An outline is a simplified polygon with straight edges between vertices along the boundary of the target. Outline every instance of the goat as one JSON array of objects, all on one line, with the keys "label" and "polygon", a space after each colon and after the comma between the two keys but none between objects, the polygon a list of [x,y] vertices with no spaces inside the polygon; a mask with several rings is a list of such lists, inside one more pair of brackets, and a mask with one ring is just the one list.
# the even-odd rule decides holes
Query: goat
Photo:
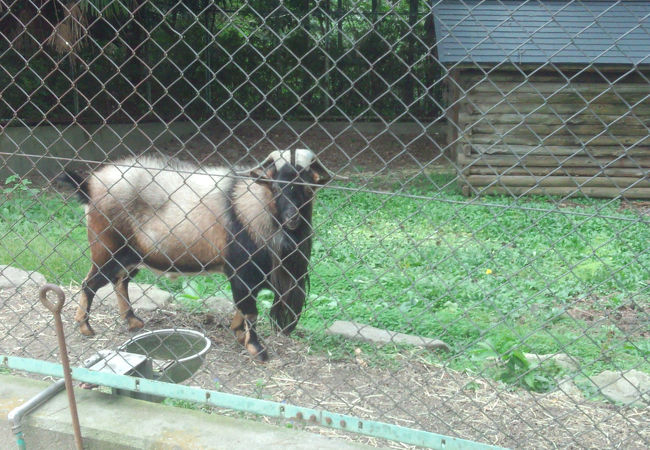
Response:
[{"label": "goat", "polygon": [[128,283],[142,266],[167,274],[185,275],[212,272],[224,272],[229,279],[236,308],[230,327],[250,354],[262,361],[268,360],[267,350],[260,344],[255,328],[258,314],[255,295],[263,288],[270,288],[276,296],[270,311],[273,324],[286,334],[290,334],[298,323],[305,301],[312,242],[312,207],[316,189],[334,176],[310,150],[300,149],[293,151],[274,151],[257,167],[236,171],[223,168],[201,168],[186,162],[148,157],[132,158],[103,166],[85,178],[75,172],[65,171],[62,180],[74,185],[85,207],[92,263],[91,268],[82,285],[79,304],[75,317],[83,335],[95,335],[89,321],[92,300],[98,289],[111,282],[117,295],[119,312],[131,332],[145,325],[133,312],[128,296]]}]

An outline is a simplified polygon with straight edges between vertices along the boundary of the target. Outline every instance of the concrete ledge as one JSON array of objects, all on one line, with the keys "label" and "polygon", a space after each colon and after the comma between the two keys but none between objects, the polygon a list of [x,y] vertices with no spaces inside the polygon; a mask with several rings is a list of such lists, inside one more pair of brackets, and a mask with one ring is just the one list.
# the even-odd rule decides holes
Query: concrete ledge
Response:
[{"label": "concrete ledge", "polygon": [[[344,441],[331,439],[308,432],[283,428],[257,422],[203,413],[199,411],[172,407],[93,391],[79,389],[75,391],[85,449],[225,449],[249,449],[254,448],[277,449],[358,449],[364,446]],[[65,391],[60,393],[25,419],[23,429],[28,450],[74,448],[74,439]],[[3,448],[12,448],[16,442],[6,415],[12,410],[47,387],[49,383],[8,375],[0,375],[0,442]]]},{"label": "concrete ledge", "polygon": [[27,174],[34,175],[38,172],[49,178],[58,175],[64,167],[79,169],[88,168],[85,164],[77,163],[69,164],[67,159],[96,161],[113,160],[134,153],[139,153],[170,142],[182,143],[197,131],[196,126],[189,122],[174,122],[169,124],[159,123],[128,124],[68,125],[46,125],[31,127],[6,127],[0,130],[0,149],[13,155],[0,155],[0,181],[13,173],[22,176]]}]

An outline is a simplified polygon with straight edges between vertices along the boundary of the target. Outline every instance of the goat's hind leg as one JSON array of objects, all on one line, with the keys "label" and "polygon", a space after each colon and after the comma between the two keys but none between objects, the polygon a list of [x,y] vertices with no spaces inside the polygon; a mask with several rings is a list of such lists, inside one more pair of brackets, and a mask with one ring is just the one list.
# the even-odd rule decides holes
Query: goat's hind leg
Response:
[{"label": "goat's hind leg", "polygon": [[136,331],[144,327],[144,322],[134,314],[130,301],[128,291],[128,283],[137,272],[137,270],[129,271],[118,277],[114,284],[114,288],[117,298],[119,314],[121,318],[126,321],[127,325],[129,331]]},{"label": "goat's hind leg", "polygon": [[126,258],[127,253],[121,252],[114,254],[104,253],[111,258],[100,265],[94,263],[88,275],[82,284],[80,303],[75,316],[75,320],[80,323],[80,330],[83,335],[90,336],[96,334],[89,323],[89,315],[92,302],[98,290],[110,282],[113,283],[118,299],[118,305],[120,312],[129,324],[129,328],[140,328],[143,324],[141,320],[134,315],[132,310],[128,301],[128,293],[129,267],[133,267],[133,261]]},{"label": "goat's hind leg", "polygon": [[92,302],[98,290],[102,287],[109,283],[109,281],[94,264],[82,283],[82,287],[80,295],[80,301],[75,316],[75,321],[79,323],[80,331],[84,336],[93,336],[95,333],[89,322],[89,318]]}]

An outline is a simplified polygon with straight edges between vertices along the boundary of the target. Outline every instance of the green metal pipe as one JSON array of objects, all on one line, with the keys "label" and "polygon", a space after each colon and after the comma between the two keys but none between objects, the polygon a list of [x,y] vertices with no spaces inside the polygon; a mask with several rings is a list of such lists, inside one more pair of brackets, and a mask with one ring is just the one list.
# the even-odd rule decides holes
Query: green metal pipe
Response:
[{"label": "green metal pipe", "polygon": [[26,445],[24,440],[24,436],[21,430],[17,434],[16,432],[17,446],[18,450],[26,450]]},{"label": "green metal pipe", "polygon": [[[272,417],[302,421],[306,423],[405,443],[435,449],[456,450],[480,450],[501,448],[486,444],[376,421],[362,419],[353,416],[247,397],[210,390],[122,375],[93,371],[83,368],[72,368],[72,378],[78,381],[148,394],[207,404],[222,408],[230,409]],[[60,364],[27,358],[0,355],[0,362],[8,368],[57,377],[63,377],[63,370]]]}]

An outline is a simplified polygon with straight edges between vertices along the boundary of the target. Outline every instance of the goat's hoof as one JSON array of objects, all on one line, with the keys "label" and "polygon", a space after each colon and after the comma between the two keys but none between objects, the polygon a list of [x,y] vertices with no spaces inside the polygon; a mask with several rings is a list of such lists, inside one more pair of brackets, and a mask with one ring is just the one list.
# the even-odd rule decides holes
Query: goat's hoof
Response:
[{"label": "goat's hoof", "polygon": [[87,321],[83,322],[81,322],[79,326],[80,332],[85,336],[90,337],[95,335],[95,331],[93,329]]},{"label": "goat's hoof", "polygon": [[236,331],[235,329],[235,336],[238,343],[242,345],[245,345],[246,337],[246,333],[242,330],[237,329]]},{"label": "goat's hoof", "polygon": [[256,361],[261,362],[267,362],[269,358],[267,350],[264,348],[250,343],[245,346],[247,350]]},{"label": "goat's hoof", "polygon": [[127,318],[128,331],[136,331],[144,327],[144,322],[140,319],[134,315],[132,315],[128,317]]}]

